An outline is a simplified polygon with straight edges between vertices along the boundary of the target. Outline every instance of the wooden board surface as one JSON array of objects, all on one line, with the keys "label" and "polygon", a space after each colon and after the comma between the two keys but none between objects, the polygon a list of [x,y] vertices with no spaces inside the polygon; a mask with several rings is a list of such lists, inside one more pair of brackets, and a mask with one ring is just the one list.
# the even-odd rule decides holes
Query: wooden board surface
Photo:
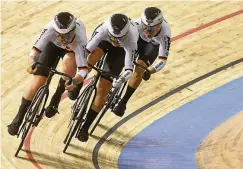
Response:
[{"label": "wooden board surface", "polygon": [[[37,168],[23,150],[19,153],[22,158],[13,157],[20,140],[14,137],[10,137],[7,132],[7,126],[11,121],[17,111],[25,86],[29,84],[32,77],[25,72],[28,54],[35,40],[39,35],[42,29],[53,17],[58,11],[69,11],[84,22],[89,39],[96,26],[106,20],[112,14],[116,12],[123,12],[133,19],[138,18],[145,7],[150,6],[157,6],[161,8],[165,17],[172,27],[172,36],[174,37],[191,29],[210,22],[216,19],[243,9],[243,2],[167,2],[163,1],[137,2],[122,1],[113,2],[109,1],[93,2],[63,2],[52,1],[18,2],[2,1],[1,6],[2,21],[1,40],[1,133],[2,144],[1,157],[3,169],[27,169]],[[187,82],[226,64],[243,57],[243,13],[172,42],[168,63],[165,69],[153,76],[149,82],[144,82],[130,100],[125,117],[150,101]],[[97,142],[107,130],[122,119],[117,117],[111,113],[107,113],[94,133],[96,137],[91,137],[87,143],[79,143],[76,139],[68,150],[69,154],[62,154],[63,140],[67,131],[68,118],[70,114],[71,101],[65,98],[60,105],[60,114],[51,119],[44,118],[33,133],[30,142],[30,149],[34,159],[39,166],[44,169],[65,168],[70,169],[83,168],[87,169],[94,168],[92,160],[92,152]],[[155,105],[118,128],[107,140],[102,146],[98,155],[99,166],[103,169],[117,168],[117,161],[122,147],[137,133],[157,119],[184,104],[226,83],[243,75],[243,63],[234,66],[201,81],[179,92]],[[203,142],[197,155],[197,162],[200,169],[225,168],[229,167],[237,169],[243,166],[240,142],[242,142],[240,122],[242,118],[242,112],[236,117],[231,119],[214,131],[212,135]],[[58,78],[54,78],[51,89],[55,88]],[[217,167],[212,161],[211,156],[217,161]],[[227,132],[226,126],[231,127],[231,133]],[[215,146],[207,147],[211,140]],[[227,150],[222,146],[227,143]],[[231,144],[235,140],[238,144]],[[220,157],[224,154],[224,160]]]}]

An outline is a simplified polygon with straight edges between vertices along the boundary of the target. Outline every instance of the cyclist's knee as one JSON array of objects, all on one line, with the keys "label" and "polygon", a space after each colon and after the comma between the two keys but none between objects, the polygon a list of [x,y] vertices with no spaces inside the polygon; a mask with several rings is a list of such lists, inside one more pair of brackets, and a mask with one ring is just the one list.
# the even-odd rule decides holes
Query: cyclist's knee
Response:
[{"label": "cyclist's knee", "polygon": [[34,73],[34,75],[39,76],[41,76],[47,78],[49,74],[49,71],[42,67],[43,66],[37,65],[36,70]]},{"label": "cyclist's knee", "polygon": [[[137,79],[142,79],[143,74],[145,70],[141,68],[138,66],[136,66],[134,72],[132,76],[132,78]],[[137,60],[137,62],[138,64],[143,66],[146,67],[147,67],[146,63],[142,60]]]},{"label": "cyclist's knee", "polygon": [[144,73],[140,71],[138,72],[134,71],[131,77],[131,79],[136,80],[142,79],[143,74]]},{"label": "cyclist's knee", "polygon": [[145,61],[141,60],[137,60],[137,62],[136,60],[137,64],[139,64],[143,66],[147,67],[147,65]]},{"label": "cyclist's knee", "polygon": [[68,53],[64,56],[62,64],[62,71],[67,74],[73,77],[75,76],[77,68],[75,58],[75,54],[73,53]]},{"label": "cyclist's knee", "polygon": [[133,73],[131,77],[131,80],[134,81],[141,81],[142,80],[142,76],[143,76],[144,71],[145,70],[139,69],[136,68]]}]

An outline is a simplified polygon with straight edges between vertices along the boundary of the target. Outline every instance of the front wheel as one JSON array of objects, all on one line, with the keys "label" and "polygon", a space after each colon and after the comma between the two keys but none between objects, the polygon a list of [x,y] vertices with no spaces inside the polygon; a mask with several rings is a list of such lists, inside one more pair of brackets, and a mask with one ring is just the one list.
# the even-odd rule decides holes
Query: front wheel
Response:
[{"label": "front wheel", "polygon": [[[15,154],[15,157],[17,157],[19,152],[21,149],[23,145],[27,135],[32,125],[35,120],[36,115],[44,108],[48,96],[48,92],[45,92],[45,88],[43,87],[41,87],[37,92],[34,98],[31,103],[30,107],[28,109],[24,118],[24,121],[20,128],[20,129],[17,136],[19,136],[22,132],[21,141],[17,150]],[[43,100],[44,98],[44,103],[42,102]]]},{"label": "front wheel", "polygon": [[109,92],[109,95],[106,103],[103,109],[102,110],[101,114],[96,122],[93,127],[90,133],[90,135],[92,135],[95,129],[104,115],[108,110],[110,107],[112,110],[112,107],[111,107],[114,102],[115,101],[120,99],[118,98],[122,95],[121,94],[120,92],[122,88],[122,92],[124,88],[125,87],[121,87],[119,88],[110,89],[112,90]]}]

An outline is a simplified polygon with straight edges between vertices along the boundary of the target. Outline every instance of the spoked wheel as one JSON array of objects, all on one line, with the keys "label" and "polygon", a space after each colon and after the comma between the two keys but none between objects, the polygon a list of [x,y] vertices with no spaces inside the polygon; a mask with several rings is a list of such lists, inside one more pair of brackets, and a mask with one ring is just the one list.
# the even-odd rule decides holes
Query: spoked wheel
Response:
[{"label": "spoked wheel", "polygon": [[119,89],[112,100],[110,104],[110,107],[108,107],[112,110],[110,111],[113,111],[115,107],[119,102],[124,94],[125,89],[127,86],[127,82],[125,82]]},{"label": "spoked wheel", "polygon": [[110,107],[113,102],[115,97],[119,92],[119,89],[121,88],[116,88],[111,92],[110,93],[108,99],[103,109],[102,110],[101,114],[95,124],[90,133],[90,135],[92,135],[95,129],[104,115]]},{"label": "spoked wheel", "polygon": [[70,121],[68,126],[69,130],[68,133],[65,138],[63,142],[65,144],[66,144],[68,137],[69,139],[70,134],[72,131],[75,124],[77,120],[77,116],[80,111],[81,107],[81,103],[82,103],[85,97],[84,98],[85,94],[85,90],[77,99],[73,105],[71,110],[72,114],[71,118],[70,116]]},{"label": "spoked wheel", "polygon": [[[48,93],[44,93],[44,88],[40,88],[34,98],[25,116],[23,124],[22,124],[18,133],[17,136],[18,138],[22,133],[21,140],[21,141],[17,150],[15,154],[15,157],[17,157],[19,152],[21,149],[23,145],[27,135],[31,127],[35,121],[35,118],[38,113],[38,111],[42,110],[44,108],[48,95]],[[43,98],[45,98],[44,104],[41,106]],[[41,107],[42,109],[39,108]]]},{"label": "spoked wheel", "polygon": [[31,121],[32,121],[34,117],[33,113],[30,115],[30,119],[28,121],[30,122],[25,122],[25,123],[22,129],[21,128],[22,132],[21,141],[17,150],[15,154],[15,157],[17,157],[19,152],[21,149],[24,143],[26,137],[29,131],[32,124],[31,125]]},{"label": "spoked wheel", "polygon": [[[83,92],[81,95],[82,95],[74,104],[73,108],[72,113],[74,113],[74,116],[70,117],[72,118],[70,122],[70,128],[68,133],[64,140],[65,148],[64,146],[63,153],[65,153],[73,137],[80,127],[84,121],[84,117],[87,111],[87,108],[92,94],[95,88],[93,87],[95,86],[88,86]],[[78,110],[78,114],[77,112]]]}]

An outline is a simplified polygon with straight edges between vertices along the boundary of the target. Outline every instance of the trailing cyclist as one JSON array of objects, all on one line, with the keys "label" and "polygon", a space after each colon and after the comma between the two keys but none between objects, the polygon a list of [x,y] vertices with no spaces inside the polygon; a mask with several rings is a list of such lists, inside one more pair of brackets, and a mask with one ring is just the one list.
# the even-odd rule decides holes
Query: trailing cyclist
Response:
[{"label": "trailing cyclist", "polygon": [[[114,87],[118,87],[124,82],[128,80],[131,76],[133,69],[133,63],[135,52],[137,49],[137,41],[139,35],[135,23],[129,19],[126,15],[117,13],[111,16],[109,20],[97,27],[93,33],[92,38],[87,44],[86,48],[90,53],[87,59],[89,64],[92,65],[96,64],[101,58],[102,56],[106,56],[104,68],[118,76],[121,72],[119,78],[114,80],[109,77],[103,76],[100,79],[97,86],[97,93],[94,101],[89,111],[88,111],[86,120],[78,133],[78,139],[83,142],[87,141],[89,136],[88,132],[89,128],[100,111],[103,107],[107,99],[108,93],[113,85]],[[125,68],[125,72],[121,73],[124,66]]]},{"label": "trailing cyclist", "polygon": [[45,113],[47,117],[51,117],[55,115],[59,111],[57,111],[61,96],[65,90],[65,88],[68,92],[69,98],[73,100],[76,99],[82,86],[82,83],[86,76],[88,71],[87,66],[85,47],[87,41],[86,34],[86,30],[84,25],[81,21],[76,18],[71,14],[67,12],[60,12],[55,16],[53,21],[47,25],[41,34],[39,38],[35,43],[29,55],[29,66],[27,70],[29,74],[34,74],[34,77],[32,83],[26,87],[18,112],[13,120],[9,126],[8,124],[8,131],[10,135],[16,135],[27,111],[35,94],[40,87],[45,84],[47,78],[50,72],[39,65],[36,66],[36,62],[40,62],[45,65],[49,67],[53,67],[59,58],[59,57],[63,58],[62,66],[63,72],[73,77],[71,84],[66,82],[67,79],[60,78],[59,83],[55,92]]},{"label": "trailing cyclist", "polygon": [[[140,18],[134,22],[138,25],[137,26],[139,34],[138,47],[138,56],[137,63],[145,67],[148,67],[149,73],[143,71],[145,70],[136,66],[134,72],[129,80],[127,88],[125,94],[113,111],[116,115],[120,117],[124,115],[126,109],[126,105],[129,99],[133,94],[140,84],[142,79],[149,80],[151,74],[155,73],[161,70],[165,66],[169,52],[170,46],[171,30],[169,25],[164,18],[160,9],[156,7],[147,7],[142,13],[141,18]],[[157,62],[153,64],[156,58],[158,58]]]}]

